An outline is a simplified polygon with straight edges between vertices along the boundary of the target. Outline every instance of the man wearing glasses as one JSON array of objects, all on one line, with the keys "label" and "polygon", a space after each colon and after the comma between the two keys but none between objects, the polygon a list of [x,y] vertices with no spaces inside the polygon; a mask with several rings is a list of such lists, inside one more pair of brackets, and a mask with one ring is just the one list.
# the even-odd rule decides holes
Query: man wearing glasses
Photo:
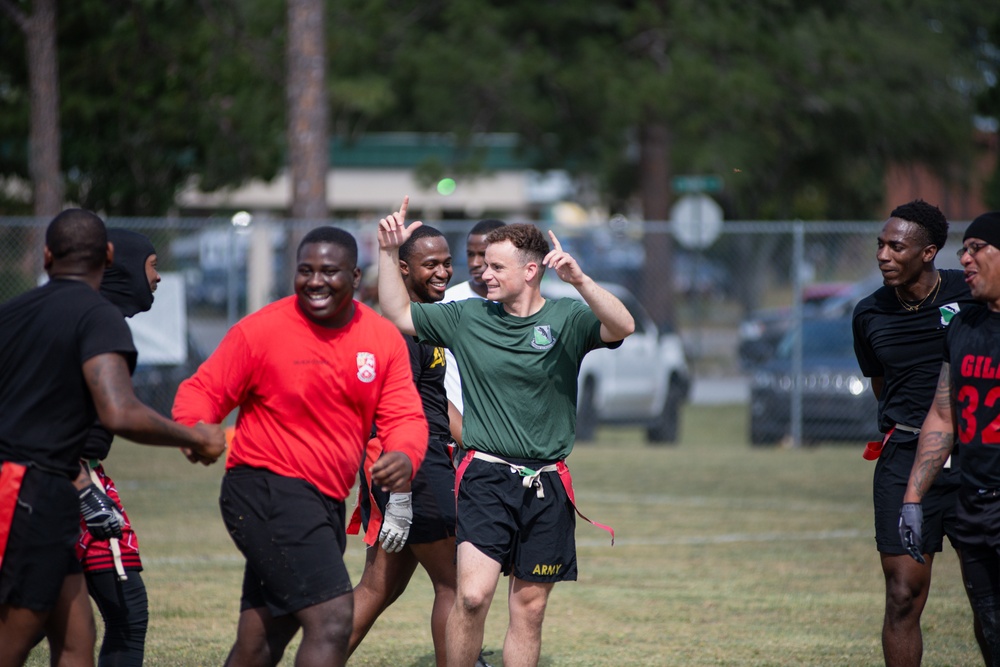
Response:
[{"label": "man wearing glasses", "polygon": [[953,538],[960,552],[963,574],[975,619],[982,631],[981,648],[986,665],[1000,665],[1000,511],[1000,339],[1000,212],[989,212],[978,217],[967,227],[959,255],[971,294],[979,303],[963,309],[945,335],[944,357],[933,402],[923,422],[916,454],[899,517],[899,534],[902,545],[918,562],[924,550],[923,516],[930,489],[957,444],[961,442],[962,462]]},{"label": "man wearing glasses", "polygon": [[888,667],[918,666],[922,656],[921,615],[930,590],[932,557],[942,550],[945,533],[951,538],[958,481],[957,467],[949,467],[930,491],[925,502],[924,542],[920,563],[908,557],[898,538],[898,517],[917,446],[919,428],[932,401],[941,364],[944,335],[955,313],[975,304],[959,270],[937,270],[934,260],[947,239],[948,221],[937,207],[918,199],[893,209],[878,237],[876,258],[885,285],[858,303],[853,318],[855,352],[863,375],[871,378],[872,389],[879,401],[878,428],[884,437],[866,448],[864,458],[875,461],[873,488],[876,543],[885,580],[886,598],[882,634],[883,656]]}]

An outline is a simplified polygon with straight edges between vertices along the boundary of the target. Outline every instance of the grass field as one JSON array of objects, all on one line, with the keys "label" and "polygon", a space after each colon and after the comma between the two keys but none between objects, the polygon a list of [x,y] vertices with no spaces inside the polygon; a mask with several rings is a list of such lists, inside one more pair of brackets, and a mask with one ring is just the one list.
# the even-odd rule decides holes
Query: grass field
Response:
[{"label": "grass field", "polygon": [[[862,443],[791,450],[750,448],[745,441],[745,407],[687,407],[679,446],[647,447],[636,430],[602,429],[595,444],[578,447],[569,459],[580,509],[591,518],[615,527],[618,542],[612,548],[604,531],[578,523],[579,581],[556,586],[546,617],[541,664],[548,667],[738,665],[742,666],[881,665],[880,639],[883,585],[871,527],[871,464],[861,458]],[[216,501],[222,466],[192,467],[176,452],[119,443],[107,463],[138,529],[152,611],[146,666],[221,665],[234,638],[243,563],[223,528]],[[971,619],[953,552],[949,549],[937,559],[931,600],[924,615],[924,665],[932,667],[981,665],[972,634]],[[426,667],[433,665],[429,626],[431,593],[428,580],[419,572],[404,596],[383,616],[353,659],[351,665]],[[506,619],[506,587],[501,583],[488,620],[485,643],[498,667]],[[352,536],[346,557],[355,582],[363,565],[363,543]],[[39,647],[28,664],[47,665],[47,650]],[[282,664],[293,664],[294,643]]]}]

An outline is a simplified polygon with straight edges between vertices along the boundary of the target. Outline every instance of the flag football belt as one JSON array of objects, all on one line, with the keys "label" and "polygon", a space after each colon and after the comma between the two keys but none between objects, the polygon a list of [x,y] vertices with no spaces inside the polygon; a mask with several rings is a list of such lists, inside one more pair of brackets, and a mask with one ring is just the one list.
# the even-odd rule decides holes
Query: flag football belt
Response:
[{"label": "flag football belt", "polygon": [[884,447],[895,430],[898,430],[918,435],[922,429],[904,424],[895,424],[884,436],[881,441],[876,441],[868,442],[863,454],[864,459],[873,461],[879,459],[884,449]]},{"label": "flag football belt", "polygon": [[473,459],[478,459],[486,462],[508,466],[511,472],[518,474],[522,477],[522,486],[526,489],[535,488],[537,498],[544,498],[544,489],[541,478],[542,473],[558,472],[559,479],[576,514],[589,523],[608,532],[611,536],[611,544],[614,545],[614,530],[609,526],[593,521],[581,513],[576,504],[571,475],[567,465],[561,460],[554,464],[548,464],[537,469],[512,463],[502,458],[483,452],[469,449],[456,470],[455,494],[457,499],[460,482],[466,469]]},{"label": "flag football belt", "polygon": [[26,466],[15,462],[5,461],[0,466],[0,566],[2,564],[17,503],[20,490],[26,470]]},{"label": "flag football belt", "polygon": [[363,512],[367,509],[368,515],[367,525],[363,538],[366,545],[373,546],[377,543],[383,518],[381,511],[373,494],[373,489],[371,479],[371,467],[382,453],[381,441],[377,436],[373,436],[367,441],[365,458],[358,474],[363,478],[363,482],[359,482],[357,503],[346,528],[346,534],[359,534],[364,523],[362,519]]}]

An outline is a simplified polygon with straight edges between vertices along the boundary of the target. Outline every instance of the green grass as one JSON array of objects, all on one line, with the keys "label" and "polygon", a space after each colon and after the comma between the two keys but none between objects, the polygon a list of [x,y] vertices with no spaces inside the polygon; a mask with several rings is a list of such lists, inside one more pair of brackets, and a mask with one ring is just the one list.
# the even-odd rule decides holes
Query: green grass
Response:
[{"label": "green grass", "polygon": [[[606,533],[581,522],[577,526],[580,580],[555,587],[545,621],[542,666],[702,666],[880,665],[883,583],[873,539],[871,497],[872,464],[861,459],[862,443],[790,449],[749,448],[745,440],[745,407],[686,407],[679,446],[647,447],[636,429],[601,429],[594,444],[578,446],[569,460],[580,510],[616,529],[617,544],[611,548]],[[193,467],[174,451],[118,444],[107,465],[121,491],[140,537],[151,608],[146,666],[221,665],[235,635],[242,562],[223,528],[216,501],[222,466]],[[949,548],[937,558],[932,595],[923,619],[925,667],[980,664],[955,555]],[[430,584],[419,572],[404,596],[379,621],[352,661],[351,665],[430,667],[433,663],[429,630]],[[498,667],[506,621],[505,584],[501,583],[488,620],[485,643]],[[352,536],[346,557],[355,582],[363,564],[363,544]],[[39,647],[28,664],[47,665],[47,652]],[[293,664],[294,643],[282,664]]]}]

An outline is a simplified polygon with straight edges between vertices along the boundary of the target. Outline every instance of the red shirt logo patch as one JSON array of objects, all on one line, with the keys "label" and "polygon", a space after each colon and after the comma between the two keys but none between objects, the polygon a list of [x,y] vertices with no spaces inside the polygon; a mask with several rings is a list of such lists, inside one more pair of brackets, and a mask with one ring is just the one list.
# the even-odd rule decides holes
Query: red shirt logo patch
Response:
[{"label": "red shirt logo patch", "polygon": [[358,352],[356,357],[358,370],[357,376],[360,381],[367,383],[373,382],[376,376],[375,357],[373,353],[367,352]]}]

